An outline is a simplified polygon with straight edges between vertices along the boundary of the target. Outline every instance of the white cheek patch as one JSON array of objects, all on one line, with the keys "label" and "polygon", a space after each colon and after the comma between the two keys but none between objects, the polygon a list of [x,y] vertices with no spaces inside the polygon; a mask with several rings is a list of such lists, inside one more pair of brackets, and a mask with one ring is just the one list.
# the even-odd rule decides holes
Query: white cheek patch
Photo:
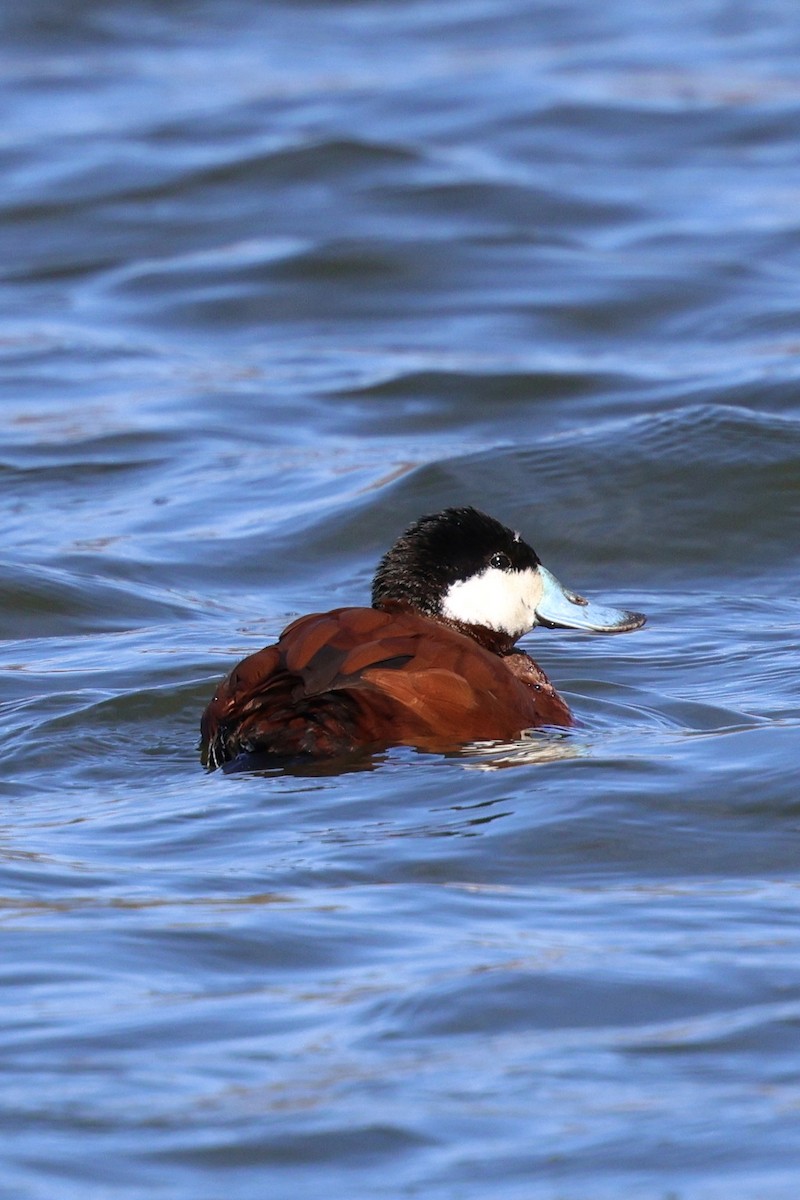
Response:
[{"label": "white cheek patch", "polygon": [[542,597],[543,587],[538,571],[529,568],[521,571],[506,571],[488,566],[483,572],[468,579],[459,581],[450,586],[442,601],[442,615],[449,619],[507,633],[517,638],[532,629],[536,619],[536,607]]}]

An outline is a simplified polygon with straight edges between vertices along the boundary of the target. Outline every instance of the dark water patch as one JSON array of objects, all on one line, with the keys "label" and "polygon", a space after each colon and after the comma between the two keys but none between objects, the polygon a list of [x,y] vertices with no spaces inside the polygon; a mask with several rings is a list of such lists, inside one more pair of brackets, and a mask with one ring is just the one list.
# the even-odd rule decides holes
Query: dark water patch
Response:
[{"label": "dark water patch", "polygon": [[[89,412],[70,425],[48,429],[48,417],[39,420],[39,429],[16,430],[18,444],[13,448],[7,447],[3,470],[19,472],[16,483],[35,472],[36,483],[58,482],[62,484],[79,472],[88,484],[92,482],[91,473],[101,474],[110,472],[142,474],[147,467],[163,468],[169,457],[168,438],[151,436],[145,431],[130,431],[92,436],[91,427],[99,414],[102,421],[103,414]],[[29,424],[37,425],[34,417]]]},{"label": "dark water patch", "polygon": [[599,396],[611,392],[616,396],[640,386],[640,381],[620,375],[586,374],[557,371],[495,373],[476,371],[436,370],[394,373],[377,381],[334,392],[337,398],[362,402],[361,411],[368,421],[375,402],[382,402],[384,420],[401,420],[409,405],[436,407],[443,410],[443,419],[452,418],[453,411],[488,405],[494,410],[524,405],[526,414],[531,414],[531,406],[541,399],[554,406],[560,401],[573,401],[590,394],[593,405],[598,402]]},{"label": "dark water patch", "polygon": [[[538,112],[534,123],[528,125],[521,114],[505,114],[504,133],[524,161],[537,165],[538,154],[562,140],[561,159],[597,166],[607,164],[609,145],[615,145],[615,162],[622,167],[650,168],[658,172],[663,160],[661,148],[665,141],[681,144],[681,167],[731,166],[730,149],[747,147],[757,155],[759,147],[788,139],[796,115],[798,98],[793,87],[749,78],[744,88],[751,87],[750,95],[715,89],[713,77],[673,77],[663,76],[643,77],[629,76],[630,88],[625,90],[625,76],[597,76],[597,92],[606,80],[617,93],[613,98],[587,95],[582,104],[573,98],[557,100]],[[563,138],[570,137],[569,155],[564,152]],[[703,81],[710,85],[703,95]]]},{"label": "dark water patch", "polygon": [[[394,168],[399,179],[405,179],[421,156],[414,148],[400,143],[376,142],[360,138],[316,139],[307,137],[282,145],[278,144],[251,157],[242,154],[240,146],[232,156],[228,142],[229,162],[198,172],[195,177],[183,175],[185,186],[201,186],[221,183],[270,188],[298,183],[307,184],[317,182],[328,189],[333,181],[353,175],[362,187],[369,184],[371,172],[379,179]],[[183,128],[181,143],[196,131]],[[260,113],[250,112],[254,124]]]},{"label": "dark water patch", "polygon": [[[425,466],[392,486],[396,494],[449,491],[456,502],[471,494],[525,530],[543,558],[573,567],[586,562],[633,564],[644,587],[659,579],[666,583],[675,557],[679,555],[682,573],[697,572],[697,582],[713,577],[735,596],[746,578],[750,590],[773,592],[769,571],[777,567],[779,579],[787,563],[786,529],[794,520],[798,502],[797,481],[798,431],[794,419],[721,406],[687,406],[674,411],[598,426],[585,433],[558,434],[527,447],[512,447]],[[502,492],[496,486],[500,459],[505,482]],[[557,515],[558,543],[549,541]],[[714,544],[713,566],[709,559],[709,545]]]},{"label": "dark water patch", "polygon": [[[0,610],[2,614],[2,637],[7,642],[34,637],[57,638],[68,634],[71,640],[84,634],[127,630],[134,626],[186,612],[186,605],[176,596],[156,595],[140,587],[134,591],[90,574],[75,574],[55,568],[38,567],[17,563],[6,563],[0,571]],[[93,658],[96,654],[96,642],[86,649]],[[14,653],[12,646],[6,645],[6,652]]]},{"label": "dark water patch", "polygon": [[408,217],[422,225],[423,216],[429,226],[444,218],[449,232],[474,237],[500,230],[536,231],[536,241],[553,238],[557,244],[563,237],[564,215],[568,214],[575,226],[627,225],[639,211],[634,207],[612,202],[609,198],[587,195],[585,189],[571,193],[551,187],[547,189],[535,186],[535,181],[514,183],[502,179],[487,181],[470,179],[467,163],[460,172],[455,162],[450,170],[457,177],[448,183],[422,184],[395,190],[378,189],[376,199],[390,207],[401,207]]}]

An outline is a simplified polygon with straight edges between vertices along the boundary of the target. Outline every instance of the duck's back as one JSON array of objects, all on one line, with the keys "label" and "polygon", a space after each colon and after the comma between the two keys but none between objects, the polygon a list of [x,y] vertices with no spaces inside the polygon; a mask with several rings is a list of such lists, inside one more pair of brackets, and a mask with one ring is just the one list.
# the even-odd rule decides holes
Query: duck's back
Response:
[{"label": "duck's back", "polygon": [[203,715],[201,726],[204,761],[215,767],[245,754],[322,757],[350,753],[360,748],[403,744],[437,750],[473,741],[514,738],[528,727],[571,724],[570,712],[540,669],[521,651],[502,657],[488,651],[470,637],[412,610],[344,608],[303,617],[288,626],[277,643],[244,658],[222,683]]}]

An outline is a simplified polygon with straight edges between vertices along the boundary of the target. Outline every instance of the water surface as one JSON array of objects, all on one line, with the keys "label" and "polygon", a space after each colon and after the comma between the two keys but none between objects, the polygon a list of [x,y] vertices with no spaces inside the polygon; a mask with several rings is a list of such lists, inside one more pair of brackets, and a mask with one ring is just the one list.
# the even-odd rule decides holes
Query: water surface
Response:
[{"label": "water surface", "polygon": [[[18,1200],[190,1200],[423,1196],[428,1200],[795,1200],[800,1165],[800,1055],[797,532],[800,513],[799,25],[789,0],[758,4],[495,3],[34,3],[2,14],[0,256],[2,587],[2,1112],[0,1195]],[[453,503],[474,503],[520,529],[567,585],[649,613],[645,630],[619,639],[540,631],[525,643],[571,702],[576,730],[446,757],[391,750],[362,771],[226,776],[202,772],[196,749],[198,717],[220,675],[301,612],[366,600],[377,557],[411,519]]]}]

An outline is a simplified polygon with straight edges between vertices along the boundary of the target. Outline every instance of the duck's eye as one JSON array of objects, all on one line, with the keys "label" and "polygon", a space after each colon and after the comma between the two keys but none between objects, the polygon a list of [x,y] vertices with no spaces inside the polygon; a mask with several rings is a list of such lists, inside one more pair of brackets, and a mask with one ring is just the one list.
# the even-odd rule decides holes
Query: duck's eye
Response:
[{"label": "duck's eye", "polygon": [[501,570],[507,570],[511,565],[510,559],[506,553],[502,552],[498,552],[493,555],[490,561],[490,565],[494,568]]}]

